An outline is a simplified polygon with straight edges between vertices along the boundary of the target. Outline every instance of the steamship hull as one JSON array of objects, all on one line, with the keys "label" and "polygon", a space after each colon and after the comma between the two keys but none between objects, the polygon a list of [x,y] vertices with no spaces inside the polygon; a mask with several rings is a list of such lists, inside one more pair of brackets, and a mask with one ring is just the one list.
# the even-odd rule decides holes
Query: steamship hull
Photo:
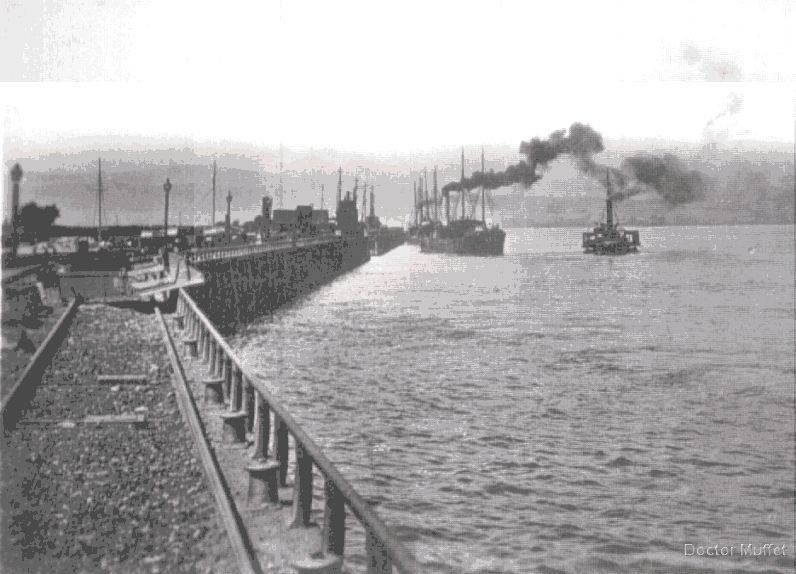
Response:
[{"label": "steamship hull", "polygon": [[421,252],[432,253],[447,253],[461,255],[494,256],[502,256],[504,251],[505,233],[499,229],[491,229],[482,232],[460,236],[421,236],[420,241]]},{"label": "steamship hull", "polygon": [[589,232],[584,232],[582,245],[585,253],[600,255],[620,255],[637,252],[640,245],[638,230],[626,230],[619,228],[602,225]]}]

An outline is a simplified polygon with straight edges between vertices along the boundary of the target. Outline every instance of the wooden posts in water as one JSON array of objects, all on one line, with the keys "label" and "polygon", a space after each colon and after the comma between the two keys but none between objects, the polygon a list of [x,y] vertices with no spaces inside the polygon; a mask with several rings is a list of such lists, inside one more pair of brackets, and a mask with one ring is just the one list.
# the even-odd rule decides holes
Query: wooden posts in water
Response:
[{"label": "wooden posts in water", "polygon": [[[310,527],[313,501],[313,479],[317,472],[324,478],[324,516],[322,530],[323,559],[309,558],[293,565],[301,572],[317,571],[318,567],[340,568],[345,551],[347,514],[349,510],[362,525],[366,533],[365,548],[367,573],[392,573],[394,564],[402,574],[420,573],[420,567],[399,541],[393,537],[371,507],[351,486],[281,404],[274,399],[261,379],[243,366],[232,350],[191,298],[181,288],[176,311],[186,317],[186,330],[202,342],[202,353],[191,360],[202,361],[208,365],[208,377],[215,378],[221,388],[226,390],[227,408],[221,415],[225,422],[225,442],[251,446],[250,461],[245,468],[249,476],[247,499],[254,504],[273,504],[279,502],[279,488],[287,486],[288,459],[291,437],[296,458],[294,466],[292,528]],[[251,432],[251,440],[245,443],[247,431]],[[274,446],[269,452],[270,440]]]}]

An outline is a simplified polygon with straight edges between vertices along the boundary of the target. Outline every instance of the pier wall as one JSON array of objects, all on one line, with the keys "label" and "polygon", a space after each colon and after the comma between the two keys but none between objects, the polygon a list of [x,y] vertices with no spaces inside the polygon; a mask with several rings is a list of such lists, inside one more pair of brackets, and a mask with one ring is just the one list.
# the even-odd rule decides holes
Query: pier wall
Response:
[{"label": "pier wall", "polygon": [[231,331],[236,325],[269,312],[369,260],[370,256],[367,238],[360,235],[348,238],[340,237],[318,244],[290,247],[278,250],[196,262],[195,266],[204,274],[205,284],[190,289],[190,295],[219,329],[223,332]]}]

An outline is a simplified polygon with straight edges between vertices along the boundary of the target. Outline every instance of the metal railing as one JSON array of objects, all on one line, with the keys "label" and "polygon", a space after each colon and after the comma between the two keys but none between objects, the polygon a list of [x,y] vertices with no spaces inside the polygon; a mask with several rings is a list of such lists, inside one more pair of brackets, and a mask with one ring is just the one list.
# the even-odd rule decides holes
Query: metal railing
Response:
[{"label": "metal railing", "polygon": [[336,240],[338,236],[331,234],[324,234],[319,236],[271,239],[259,244],[248,244],[232,246],[223,246],[207,248],[193,248],[188,251],[191,261],[196,263],[232,257],[238,257],[290,248],[301,247],[326,243]]},{"label": "metal railing", "polygon": [[268,459],[272,432],[270,412],[274,414],[273,458],[279,463],[278,478],[280,485],[286,485],[289,453],[288,435],[292,435],[295,445],[295,476],[292,526],[309,526],[312,506],[313,469],[317,469],[324,478],[325,509],[322,533],[322,548],[324,553],[342,557],[344,553],[346,526],[346,507],[358,519],[366,534],[367,573],[391,573],[393,564],[403,574],[421,573],[422,569],[413,557],[388,529],[384,523],[299,425],[283,405],[272,396],[261,377],[244,366],[232,349],[186,292],[180,288],[176,312],[183,317],[184,327],[187,339],[196,341],[198,357],[208,365],[209,375],[221,379],[229,411],[245,416],[246,429],[254,435],[254,457]]}]

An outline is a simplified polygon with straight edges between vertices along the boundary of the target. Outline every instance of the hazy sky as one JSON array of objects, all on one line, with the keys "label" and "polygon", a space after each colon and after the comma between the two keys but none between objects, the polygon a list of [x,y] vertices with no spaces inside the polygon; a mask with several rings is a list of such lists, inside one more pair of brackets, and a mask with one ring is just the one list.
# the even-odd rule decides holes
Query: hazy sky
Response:
[{"label": "hazy sky", "polygon": [[766,1],[566,2],[342,1],[264,0],[215,3],[156,0],[4,0],[0,37],[2,126],[6,151],[56,145],[65,138],[115,134],[176,137],[208,142],[228,140],[257,144],[325,147],[382,153],[464,144],[512,144],[580,121],[590,124],[609,138],[668,138],[688,141],[753,139],[783,142],[794,141],[796,19],[793,1]]}]

